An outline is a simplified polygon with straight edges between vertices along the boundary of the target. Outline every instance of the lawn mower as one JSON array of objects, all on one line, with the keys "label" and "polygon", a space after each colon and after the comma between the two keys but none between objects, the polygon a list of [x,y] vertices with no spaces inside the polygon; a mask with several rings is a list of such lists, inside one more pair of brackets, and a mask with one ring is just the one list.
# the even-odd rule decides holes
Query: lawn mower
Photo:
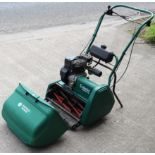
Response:
[{"label": "lawn mower", "polygon": [[[115,91],[117,80],[117,76],[116,72],[122,61],[126,53],[130,46],[133,46],[136,39],[139,34],[145,27],[150,25],[154,15],[151,11],[146,10],[124,5],[117,5],[112,7],[108,5],[108,9],[103,13],[99,19],[97,26],[93,35],[87,47],[77,56],[67,57],[65,58],[63,67],[60,70],[60,80],[54,82],[48,85],[47,91],[44,99],[39,96],[30,89],[21,83],[15,90],[11,96],[6,100],[3,106],[2,115],[6,122],[8,126],[14,134],[26,144],[30,146],[39,147],[47,145],[53,143],[60,137],[69,129],[74,130],[81,125],[84,126],[90,126],[102,118],[106,115],[112,110],[116,98],[122,109],[123,106],[118,96]],[[107,16],[118,16],[128,21],[135,22],[126,16],[118,14],[115,10],[117,8],[124,8],[133,10],[148,14],[149,14],[142,24],[138,24],[129,42],[124,49],[119,57],[114,53],[108,51],[106,45],[102,45],[99,47],[93,44],[99,30],[104,17]],[[103,84],[98,84],[93,81],[89,79],[89,76],[94,75],[98,77],[102,77],[102,71],[97,68],[98,64],[106,69],[110,70],[110,74],[107,83]],[[113,67],[109,67],[108,64],[113,62],[114,63]]]}]

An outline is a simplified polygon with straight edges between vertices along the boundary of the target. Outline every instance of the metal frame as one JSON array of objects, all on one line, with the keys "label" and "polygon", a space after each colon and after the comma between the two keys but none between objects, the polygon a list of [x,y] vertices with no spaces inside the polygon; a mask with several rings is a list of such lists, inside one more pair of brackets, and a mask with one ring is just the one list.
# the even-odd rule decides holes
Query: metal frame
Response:
[{"label": "metal frame", "polygon": [[105,15],[108,15],[108,11],[111,10],[111,11],[116,8],[119,8],[120,7],[129,9],[142,12],[143,13],[149,14],[149,16],[143,23],[139,25],[140,26],[136,28],[136,30],[133,35],[129,42],[128,42],[126,46],[122,52],[121,56],[118,58],[115,54],[115,58],[116,62],[113,68],[112,69],[108,79],[108,83],[109,87],[111,85],[113,74],[115,78],[116,71],[120,64],[122,60],[128,49],[137,37],[144,27],[151,23],[152,18],[153,20],[154,15],[151,11],[137,8],[131,6],[123,5],[115,5],[115,6],[108,8],[109,9],[100,16],[102,17],[100,17],[97,25],[93,35],[86,51],[85,54],[88,54],[89,53],[89,49],[90,49],[93,43],[94,42],[101,25]]}]

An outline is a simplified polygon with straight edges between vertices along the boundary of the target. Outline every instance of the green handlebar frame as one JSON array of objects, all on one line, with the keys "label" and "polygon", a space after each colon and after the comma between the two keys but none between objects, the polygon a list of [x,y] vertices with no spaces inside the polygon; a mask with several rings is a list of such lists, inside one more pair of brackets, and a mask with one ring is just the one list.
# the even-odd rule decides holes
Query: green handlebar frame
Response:
[{"label": "green handlebar frame", "polygon": [[[137,28],[132,37],[122,52],[121,56],[119,58],[116,56],[115,55],[116,61],[116,62],[109,76],[108,83],[109,87],[110,86],[112,79],[112,77],[116,70],[120,64],[122,60],[128,49],[133,42],[138,36],[140,32],[141,32],[143,28],[149,24],[154,17],[154,16],[153,12],[152,12],[148,10],[141,9],[130,6],[124,5],[116,5],[110,8],[112,11],[113,9],[121,7],[137,11],[144,13],[149,14],[149,17]],[[103,14],[102,14],[99,20],[93,35],[90,43],[88,46],[87,50],[86,50],[85,54],[88,54],[89,53],[89,49],[90,49],[96,37],[101,25],[105,15],[108,13],[106,12]]]}]

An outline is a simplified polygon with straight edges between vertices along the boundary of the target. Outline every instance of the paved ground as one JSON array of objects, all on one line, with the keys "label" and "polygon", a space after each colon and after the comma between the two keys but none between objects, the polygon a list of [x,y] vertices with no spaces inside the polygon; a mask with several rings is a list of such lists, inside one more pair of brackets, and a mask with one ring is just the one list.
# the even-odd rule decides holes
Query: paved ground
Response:
[{"label": "paved ground", "polygon": [[[117,91],[124,105],[124,109],[120,109],[117,101],[111,113],[95,126],[90,128],[79,128],[77,132],[67,131],[55,144],[43,149],[34,149],[26,146],[13,135],[7,127],[1,116],[0,119],[0,140],[1,138],[0,152],[155,152],[155,105],[154,106],[155,100],[154,94],[155,90],[155,84],[154,80],[155,74],[155,58],[154,47],[143,44],[136,44],[129,69],[127,73],[120,83],[118,84]],[[0,40],[0,71],[1,69],[0,80],[1,85],[0,94],[0,111],[4,102],[17,86],[20,81],[35,91],[40,95],[44,97],[47,86],[50,82],[59,79],[59,71],[63,64],[64,57],[70,55],[75,55],[79,53],[88,41],[94,29],[94,23],[90,23],[88,24],[63,26],[28,32],[19,33],[12,35],[1,35]],[[106,23],[105,28],[101,30],[100,34],[96,42],[99,45],[104,43],[108,45],[109,49],[117,53],[122,49],[129,38],[129,34],[123,31],[123,26],[121,21],[111,21]],[[106,75],[108,72],[103,69],[103,79],[99,79],[95,77],[91,78],[99,83],[105,81],[106,81]],[[124,60],[119,73],[124,70],[126,63]],[[128,58],[128,53],[125,58],[125,60]]]},{"label": "paved ground", "polygon": [[[106,3],[0,3],[0,16],[1,14],[0,23],[0,34],[10,33],[14,33],[23,31],[34,30],[42,28],[46,28],[48,27],[61,25],[72,24],[86,23],[88,22],[97,21],[100,15],[106,10],[108,5],[124,4],[142,8],[150,9],[151,10],[155,10],[155,6],[154,3],[148,3],[150,2],[144,3],[118,3],[111,2],[113,3],[104,2]],[[133,14],[133,12],[131,12],[127,9],[128,10],[118,10],[128,15]]]}]

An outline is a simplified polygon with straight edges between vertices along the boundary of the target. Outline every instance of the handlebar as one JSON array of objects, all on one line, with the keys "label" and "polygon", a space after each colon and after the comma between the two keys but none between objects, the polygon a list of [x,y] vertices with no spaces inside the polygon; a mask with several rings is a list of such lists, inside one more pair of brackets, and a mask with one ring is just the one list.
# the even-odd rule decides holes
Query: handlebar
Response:
[{"label": "handlebar", "polygon": [[151,11],[143,9],[137,8],[131,6],[123,5],[116,5],[112,7],[111,8],[111,9],[115,9],[116,8],[121,7],[133,10],[138,11],[144,13],[149,14],[151,19],[155,16],[154,15]]},{"label": "handlebar", "polygon": [[152,20],[154,16],[153,12],[152,12],[148,10],[136,8],[131,6],[123,5],[116,5],[112,7],[108,7],[108,10],[102,14],[99,20],[97,25],[90,42],[85,52],[85,54],[86,54],[90,53],[90,49],[96,37],[102,23],[103,19],[105,15],[112,15],[113,12],[112,11],[113,9],[118,8],[120,7],[129,9],[142,12],[143,13],[145,13],[149,15],[149,16],[143,23],[139,25],[128,43],[122,52],[121,56],[120,57],[119,59],[116,55],[117,60],[114,66],[110,75],[109,76],[108,83],[109,87],[112,80],[112,77],[115,72],[119,66],[123,58],[126,53],[126,52],[135,39],[137,38],[139,34],[145,26],[150,25],[151,21]]},{"label": "handlebar", "polygon": [[153,12],[152,12],[148,10],[141,9],[130,6],[124,5],[116,5],[112,7],[109,7],[108,5],[108,10],[103,13],[100,18],[97,25],[93,35],[87,49],[85,53],[88,54],[89,52],[89,50],[95,39],[102,23],[104,16],[107,15],[109,10],[112,10],[116,8],[122,7],[133,10],[142,12],[150,15],[148,19],[143,23],[142,22],[142,27],[143,27],[148,24],[150,24],[152,19],[153,19],[154,15]]},{"label": "handlebar", "polygon": [[137,11],[143,12],[144,13],[149,14],[149,17],[141,24],[140,25],[136,30],[133,35],[132,37],[122,52],[121,56],[120,57],[114,67],[109,77],[108,83],[109,87],[112,80],[112,77],[115,71],[116,71],[120,64],[122,60],[128,49],[133,42],[138,36],[139,34],[145,26],[150,25],[152,18],[153,20],[154,15],[151,11],[137,8],[125,5],[117,5],[115,6],[114,6],[110,9],[119,8],[117,7],[122,7]]}]

